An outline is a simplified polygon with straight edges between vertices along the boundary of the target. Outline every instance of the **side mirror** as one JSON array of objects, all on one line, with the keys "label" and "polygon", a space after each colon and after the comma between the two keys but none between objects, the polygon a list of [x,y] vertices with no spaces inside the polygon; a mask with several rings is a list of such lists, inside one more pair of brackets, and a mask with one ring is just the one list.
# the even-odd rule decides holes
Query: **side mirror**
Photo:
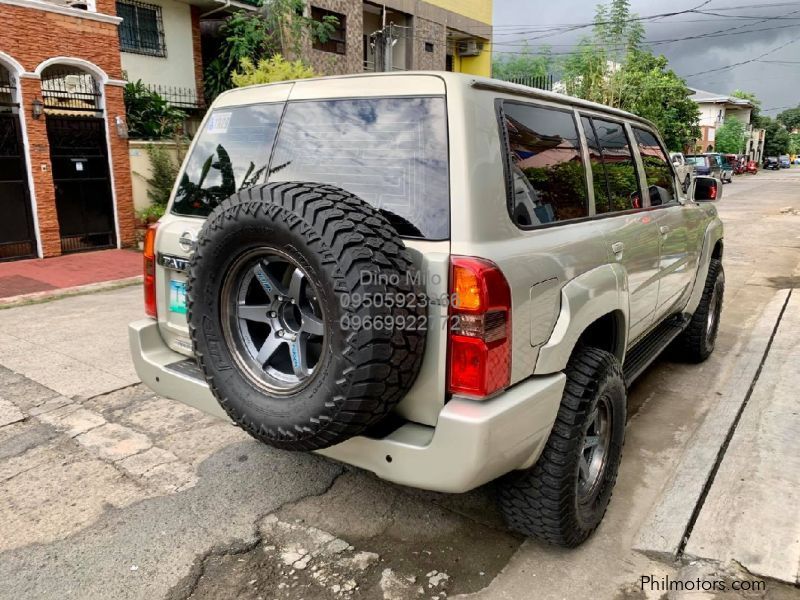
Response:
[{"label": "side mirror", "polygon": [[699,176],[694,179],[693,198],[694,202],[704,202],[717,201],[721,199],[722,189],[722,185],[720,180],[714,177],[703,176]]},{"label": "side mirror", "polygon": [[680,157],[678,156],[674,156],[672,159],[672,161],[673,165],[680,166],[682,165],[682,162]]}]

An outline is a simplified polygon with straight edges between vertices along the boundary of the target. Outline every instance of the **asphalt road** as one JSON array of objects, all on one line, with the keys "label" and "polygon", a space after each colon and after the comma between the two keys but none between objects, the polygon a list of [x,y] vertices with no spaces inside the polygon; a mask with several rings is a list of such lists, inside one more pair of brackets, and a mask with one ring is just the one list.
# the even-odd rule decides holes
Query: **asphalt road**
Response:
[{"label": "asphalt road", "polygon": [[[632,549],[700,427],[729,383],[756,324],[780,291],[800,285],[800,168],[739,178],[725,188],[719,209],[726,226],[726,297],[717,351],[707,363],[691,366],[660,359],[630,391],[630,416],[623,464],[610,509],[597,533],[579,549],[568,551],[531,542],[506,532],[493,505],[491,485],[457,497],[399,487],[315,456],[280,452],[258,444],[229,424],[213,420],[183,405],[158,397],[138,383],[128,355],[126,325],[141,315],[141,289],[128,288],[0,311],[0,598],[379,598],[396,599],[469,595],[476,598],[658,598],[664,592],[641,588],[641,576],[748,578],[733,562],[722,567],[697,561],[693,565],[652,559]],[[768,597],[797,597],[797,589],[770,580]]]}]

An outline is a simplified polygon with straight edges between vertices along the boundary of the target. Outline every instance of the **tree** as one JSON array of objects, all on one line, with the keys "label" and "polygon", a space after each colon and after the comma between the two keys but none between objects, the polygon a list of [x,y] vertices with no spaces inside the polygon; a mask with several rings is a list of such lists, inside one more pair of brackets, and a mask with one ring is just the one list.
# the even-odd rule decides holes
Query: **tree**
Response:
[{"label": "tree", "polygon": [[716,136],[715,147],[718,152],[733,154],[738,154],[742,153],[747,137],[745,125],[736,118],[730,117],[725,120],[722,126],[716,130]]},{"label": "tree", "polygon": [[767,117],[761,117],[767,120],[765,126],[765,137],[764,156],[776,156],[788,153],[791,141],[789,132],[778,122]]},{"label": "tree", "polygon": [[633,112],[654,122],[661,132],[670,150],[681,150],[700,136],[698,105],[689,98],[690,91],[683,80],[668,68],[668,60],[662,55],[657,56],[642,47],[643,29],[641,24],[630,11],[628,0],[613,0],[607,5],[598,5],[592,35],[580,41],[575,52],[571,53],[563,62],[563,80],[568,94]]},{"label": "tree", "polygon": [[756,128],[760,129],[764,128],[769,120],[769,117],[762,116],[760,113],[762,104],[760,100],[754,93],[736,89],[732,92],[731,96],[749,101],[752,105],[750,123]]},{"label": "tree", "polygon": [[256,66],[248,57],[241,60],[240,69],[232,73],[232,81],[235,86],[240,87],[249,85],[270,83],[295,79],[302,79],[315,76],[313,70],[300,60],[288,61],[279,53],[268,59],[261,59]]},{"label": "tree", "polygon": [[518,55],[502,54],[495,58],[492,65],[492,76],[498,79],[507,80],[526,78],[530,77],[537,78],[544,78],[553,71],[553,59],[549,46],[543,46],[536,55],[532,53],[530,47],[526,44]]},{"label": "tree", "polygon": [[242,59],[248,59],[254,64],[278,54],[293,57],[299,56],[304,41],[308,38],[323,42],[328,41],[338,22],[335,16],[326,16],[319,22],[305,15],[305,0],[265,0],[258,13],[237,12],[228,19],[220,31],[222,41],[214,59],[210,61],[204,71],[204,87],[206,100],[209,104],[220,93],[233,87],[232,74],[242,63]]},{"label": "tree", "polygon": [[790,136],[789,152],[796,155],[800,153],[800,133],[791,133]]},{"label": "tree", "polygon": [[787,130],[791,131],[795,129],[800,129],[800,106],[785,110],[777,115],[777,121],[784,125]]}]

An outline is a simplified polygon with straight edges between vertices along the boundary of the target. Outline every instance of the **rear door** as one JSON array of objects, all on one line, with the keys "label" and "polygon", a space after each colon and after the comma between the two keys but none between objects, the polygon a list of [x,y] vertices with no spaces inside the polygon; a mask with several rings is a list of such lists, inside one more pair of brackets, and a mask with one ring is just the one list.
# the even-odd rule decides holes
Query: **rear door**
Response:
[{"label": "rear door", "polygon": [[604,117],[591,117],[584,115],[581,120],[589,151],[594,183],[595,214],[604,218],[596,219],[606,242],[609,261],[619,263],[627,274],[629,301],[629,344],[645,332],[652,322],[658,297],[659,247],[657,226],[649,211],[645,210],[634,153],[624,124]]},{"label": "rear door", "polygon": [[662,145],[652,132],[633,125],[632,130],[642,162],[647,189],[646,195],[650,206],[655,209],[651,213],[658,230],[660,249],[658,283],[658,298],[655,315],[656,319],[666,316],[674,310],[679,301],[689,290],[696,268],[697,255],[694,240],[690,239],[697,228],[695,221],[699,217],[698,212],[684,205],[679,196],[675,175]]}]

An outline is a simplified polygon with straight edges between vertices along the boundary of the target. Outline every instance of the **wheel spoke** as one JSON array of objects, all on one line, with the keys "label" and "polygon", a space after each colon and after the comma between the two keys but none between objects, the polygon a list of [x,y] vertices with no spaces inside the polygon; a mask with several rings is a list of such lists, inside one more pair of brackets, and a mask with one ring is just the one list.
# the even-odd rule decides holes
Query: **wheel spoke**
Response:
[{"label": "wheel spoke", "polygon": [[269,319],[267,315],[269,309],[269,305],[239,305],[237,311],[237,316],[241,319],[264,323],[268,323]]},{"label": "wheel spoke", "polygon": [[276,295],[280,295],[284,294],[282,286],[263,268],[263,263],[259,263],[253,268],[253,272],[258,282],[270,298]]},{"label": "wheel spoke", "polygon": [[299,268],[295,268],[292,273],[288,293],[289,297],[295,300],[299,304],[301,297],[300,297],[302,285],[305,276]]},{"label": "wheel spoke", "polygon": [[293,371],[299,379],[303,379],[309,375],[309,370],[307,364],[306,341],[305,336],[298,336],[295,341],[289,342],[289,348]]},{"label": "wheel spoke", "polygon": [[587,435],[585,439],[584,446],[584,450],[592,448],[599,444],[599,435]]},{"label": "wheel spoke", "polygon": [[580,477],[578,478],[584,481],[589,481],[589,466],[586,457],[582,454],[579,461],[579,473]]},{"label": "wheel spoke", "polygon": [[324,335],[324,325],[322,320],[309,312],[301,312],[301,316],[302,320],[301,325],[301,331],[308,333],[308,334],[320,336]]},{"label": "wheel spoke", "polygon": [[262,345],[255,360],[263,367],[269,360],[281,344],[285,342],[285,341],[271,334]]}]

